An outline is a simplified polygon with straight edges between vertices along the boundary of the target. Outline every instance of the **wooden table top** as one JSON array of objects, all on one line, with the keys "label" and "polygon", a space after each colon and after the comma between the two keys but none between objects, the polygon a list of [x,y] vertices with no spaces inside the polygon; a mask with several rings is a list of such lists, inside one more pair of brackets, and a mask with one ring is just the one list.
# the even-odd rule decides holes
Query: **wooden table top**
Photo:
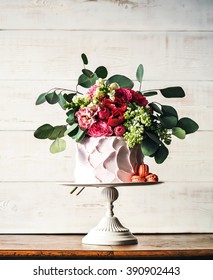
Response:
[{"label": "wooden table top", "polygon": [[105,258],[112,259],[155,258],[185,258],[192,257],[196,258],[213,257],[213,234],[152,234],[136,235],[138,241],[138,245],[112,246],[85,245],[81,243],[82,235],[64,234],[58,235],[49,234],[33,235],[25,235],[9,234],[11,235],[2,234],[0,237],[0,258],[59,258],[82,259],[86,259],[90,258],[97,259],[101,259]]}]

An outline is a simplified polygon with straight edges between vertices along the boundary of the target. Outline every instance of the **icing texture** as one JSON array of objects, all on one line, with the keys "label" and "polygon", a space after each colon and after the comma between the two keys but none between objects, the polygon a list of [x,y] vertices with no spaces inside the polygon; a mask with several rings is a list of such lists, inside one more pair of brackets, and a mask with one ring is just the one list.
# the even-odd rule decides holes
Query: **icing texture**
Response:
[{"label": "icing texture", "polygon": [[85,138],[79,143],[77,143],[76,163],[75,172],[75,182],[80,183],[100,183],[131,182],[131,175],[137,171],[138,167],[143,161],[143,155],[139,145],[137,145],[132,149],[130,149],[122,137],[111,136],[113,137],[99,137],[95,138],[93,137]]}]

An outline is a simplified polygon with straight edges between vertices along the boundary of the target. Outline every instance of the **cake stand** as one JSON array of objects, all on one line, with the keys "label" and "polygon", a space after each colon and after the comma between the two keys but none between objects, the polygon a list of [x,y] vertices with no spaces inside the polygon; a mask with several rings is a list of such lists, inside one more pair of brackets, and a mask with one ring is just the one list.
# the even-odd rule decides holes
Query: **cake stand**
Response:
[{"label": "cake stand", "polygon": [[83,244],[98,245],[124,245],[137,244],[138,242],[136,237],[131,233],[129,229],[123,226],[117,217],[114,216],[113,208],[114,208],[113,202],[117,200],[119,195],[117,187],[138,186],[158,184],[162,182],[141,182],[139,183],[109,183],[77,184],[78,183],[65,184],[66,186],[81,187],[81,188],[88,187],[102,187],[103,189],[101,193],[105,201],[106,205],[106,212],[104,217],[100,221],[97,226],[91,229],[86,236],[83,237],[82,242]]}]

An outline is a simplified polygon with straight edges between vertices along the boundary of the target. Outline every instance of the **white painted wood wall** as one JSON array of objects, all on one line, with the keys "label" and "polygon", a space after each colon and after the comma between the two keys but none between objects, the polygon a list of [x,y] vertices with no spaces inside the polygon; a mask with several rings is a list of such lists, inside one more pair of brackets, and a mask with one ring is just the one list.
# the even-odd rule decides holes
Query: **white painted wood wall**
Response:
[{"label": "white painted wood wall", "polygon": [[147,160],[153,172],[157,173],[164,184],[158,186],[144,187],[121,188],[119,200],[115,204],[115,210],[122,223],[136,233],[151,232],[213,232],[213,79],[213,0],[133,0],[129,1],[123,0],[76,0],[0,0],[0,233],[84,233],[97,223],[105,211],[99,189],[87,189],[78,197],[69,195],[70,188],[62,186],[60,182],[69,182],[73,180],[74,153],[74,143],[70,142],[65,153],[53,155],[48,152],[49,142],[34,139],[33,132],[37,126],[49,121],[54,125],[63,123],[65,116],[60,107],[47,105],[35,106],[35,100],[39,94],[55,86],[69,88],[73,88],[82,66],[80,56],[83,51],[87,54],[92,69],[101,64],[106,66],[111,74],[120,73],[134,78],[135,70],[140,62],[145,66],[145,72],[143,89],[150,89],[176,85],[180,85],[186,90],[187,98],[180,100],[157,99],[164,104],[172,104],[178,108],[181,116],[188,116],[196,120],[200,126],[200,131],[184,140],[174,139],[168,160],[161,166]]}]

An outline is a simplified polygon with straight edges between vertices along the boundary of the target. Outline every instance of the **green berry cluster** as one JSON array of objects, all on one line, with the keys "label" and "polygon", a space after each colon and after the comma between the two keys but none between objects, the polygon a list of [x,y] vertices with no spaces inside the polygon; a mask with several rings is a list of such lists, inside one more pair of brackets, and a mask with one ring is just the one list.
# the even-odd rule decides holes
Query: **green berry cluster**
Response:
[{"label": "green berry cluster", "polygon": [[149,108],[144,107],[140,107],[135,104],[134,103],[134,107],[128,107],[126,112],[124,114],[125,121],[124,124],[126,131],[124,135],[124,138],[127,142],[130,148],[132,148],[137,144],[143,143],[142,142],[144,138],[144,135],[143,135],[145,127],[150,127],[152,123],[152,121],[150,113]]}]

